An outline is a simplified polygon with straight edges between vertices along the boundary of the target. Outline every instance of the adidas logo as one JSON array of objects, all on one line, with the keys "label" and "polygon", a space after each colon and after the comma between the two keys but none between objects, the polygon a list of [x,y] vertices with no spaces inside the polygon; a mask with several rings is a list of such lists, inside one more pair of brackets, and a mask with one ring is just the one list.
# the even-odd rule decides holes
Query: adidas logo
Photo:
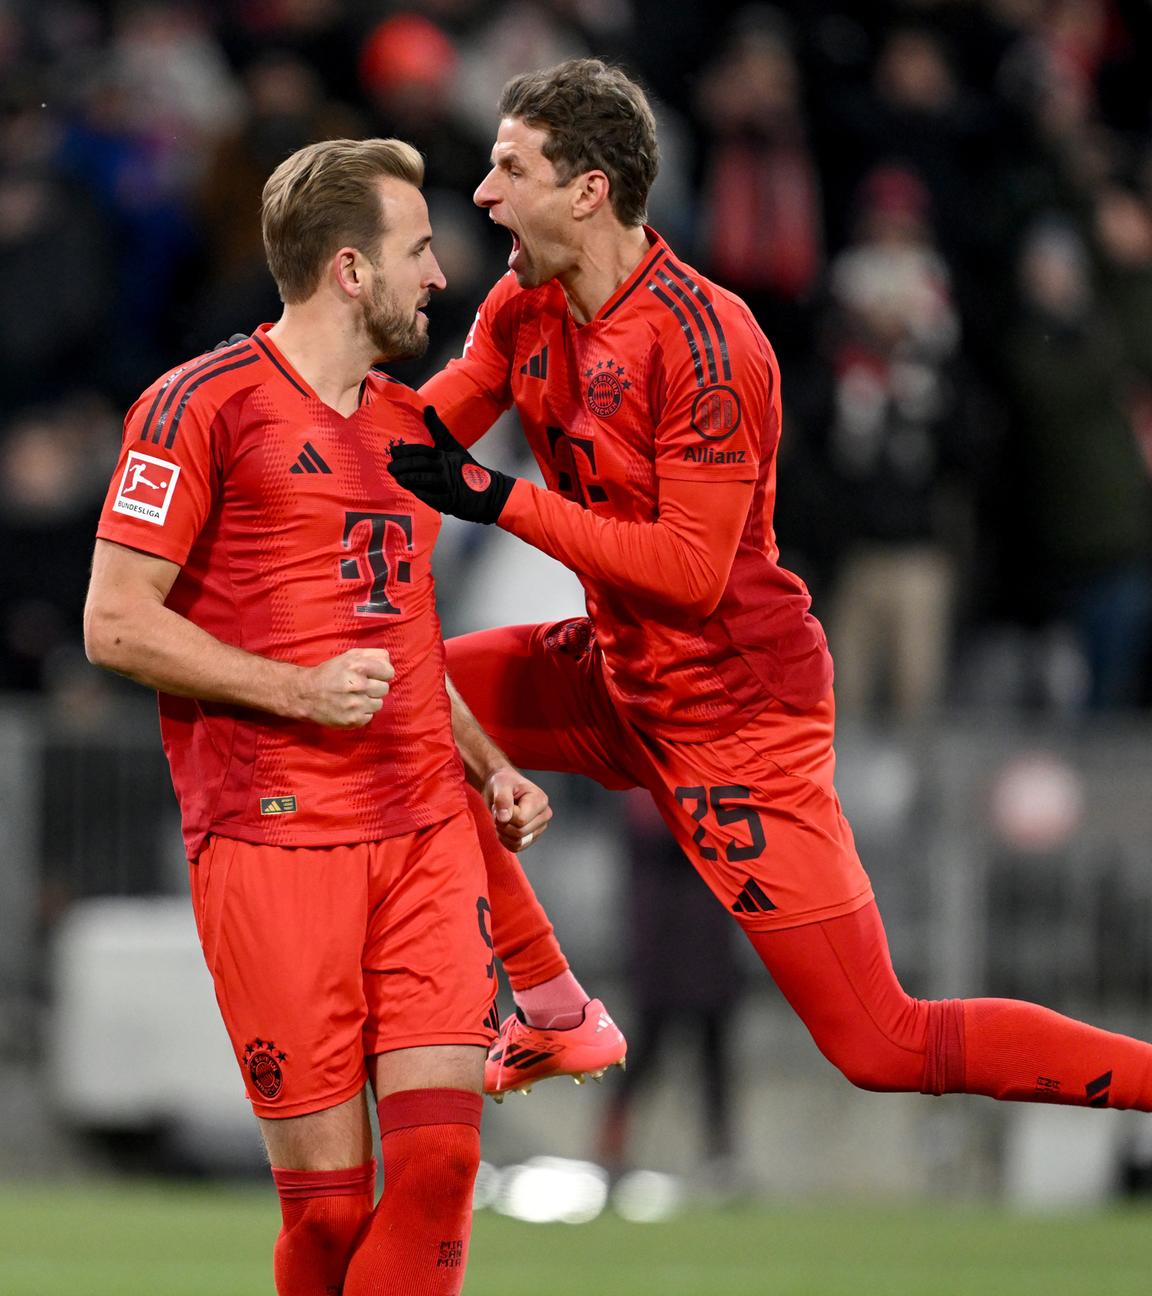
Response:
[{"label": "adidas logo", "polygon": [[731,906],[732,912],[747,914],[769,912],[778,908],[755,881],[749,878],[736,900]]},{"label": "adidas logo", "polygon": [[305,442],[304,448],[290,469],[293,474],[307,473],[316,474],[314,473],[330,474],[332,470],[310,442]]},{"label": "adidas logo", "polygon": [[614,1024],[606,1012],[601,1011],[596,1028],[596,1034],[613,1026]]},{"label": "adidas logo", "polygon": [[541,351],[533,355],[529,359],[519,370],[520,374],[541,379],[547,379],[548,359],[548,346],[544,346]]},{"label": "adidas logo", "polygon": [[298,809],[296,795],[284,795],[276,797],[265,797],[260,799],[260,815],[278,815],[295,813]]},{"label": "adidas logo", "polygon": [[1086,1085],[1085,1092],[1089,1107],[1107,1107],[1110,1097],[1110,1089],[1113,1073],[1109,1070]]},{"label": "adidas logo", "polygon": [[516,1046],[491,1054],[492,1061],[501,1061],[505,1067],[517,1069],[524,1069],[538,1062],[545,1060],[553,1055],[552,1050],[535,1050],[521,1046]]}]

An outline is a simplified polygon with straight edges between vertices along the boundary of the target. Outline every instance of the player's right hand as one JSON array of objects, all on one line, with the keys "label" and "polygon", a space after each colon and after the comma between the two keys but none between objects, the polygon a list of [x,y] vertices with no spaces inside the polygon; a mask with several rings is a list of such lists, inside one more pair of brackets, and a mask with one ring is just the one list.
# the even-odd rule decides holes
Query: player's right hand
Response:
[{"label": "player's right hand", "polygon": [[353,649],[314,667],[305,668],[301,675],[300,698],[306,718],[322,725],[341,728],[353,728],[365,726],[381,708],[395,674],[388,652],[382,649]]},{"label": "player's right hand", "polygon": [[505,765],[492,772],[485,783],[483,794],[492,813],[495,827],[502,845],[514,853],[526,849],[542,834],[553,815],[547,794],[537,785],[511,766]]}]

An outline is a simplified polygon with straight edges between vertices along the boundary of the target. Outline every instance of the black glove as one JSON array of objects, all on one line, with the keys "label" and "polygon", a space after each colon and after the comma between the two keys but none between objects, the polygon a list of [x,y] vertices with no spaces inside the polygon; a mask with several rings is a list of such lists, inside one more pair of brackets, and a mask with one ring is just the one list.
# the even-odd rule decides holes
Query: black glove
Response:
[{"label": "black glove", "polygon": [[236,333],[232,335],[228,339],[219,341],[210,350],[217,351],[248,340],[249,335]]},{"label": "black glove", "polygon": [[435,443],[431,446],[403,443],[393,446],[389,470],[398,483],[423,502],[440,511],[467,521],[489,524],[497,522],[517,478],[481,466],[451,434],[440,419],[434,407],[429,405],[424,408],[424,422]]}]

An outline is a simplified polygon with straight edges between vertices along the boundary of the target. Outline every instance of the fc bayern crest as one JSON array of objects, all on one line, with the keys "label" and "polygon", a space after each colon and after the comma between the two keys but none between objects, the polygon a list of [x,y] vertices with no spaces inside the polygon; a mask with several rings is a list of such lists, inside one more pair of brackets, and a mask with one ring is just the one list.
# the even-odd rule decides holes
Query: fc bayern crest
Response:
[{"label": "fc bayern crest", "polygon": [[630,389],[631,383],[623,379],[624,367],[616,364],[613,359],[599,361],[584,371],[584,376],[588,381],[586,397],[589,408],[597,417],[608,417],[616,413],[621,406],[624,391]]},{"label": "fc bayern crest", "polygon": [[263,1099],[270,1102],[281,1095],[284,1083],[283,1063],[287,1061],[287,1055],[270,1040],[257,1039],[246,1045],[243,1059],[253,1086]]}]

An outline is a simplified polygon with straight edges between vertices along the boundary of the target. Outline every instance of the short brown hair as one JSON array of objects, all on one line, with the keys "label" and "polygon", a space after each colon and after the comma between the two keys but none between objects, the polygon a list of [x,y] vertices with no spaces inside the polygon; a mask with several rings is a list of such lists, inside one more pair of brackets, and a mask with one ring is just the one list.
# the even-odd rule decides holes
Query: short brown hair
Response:
[{"label": "short brown hair", "polygon": [[390,176],[420,188],[424,177],[423,159],[414,147],[398,139],[371,138],[363,140],[336,139],[314,143],[295,152],[277,167],[264,186],[262,198],[262,229],[267,261],[284,303],[298,303],[310,297],[318,288],[325,260],[346,243],[370,254],[386,232],[376,181]]},{"label": "short brown hair", "polygon": [[621,70],[594,59],[573,59],[549,69],[519,75],[505,84],[500,103],[501,117],[517,117],[533,128],[548,130],[549,137],[541,150],[557,171],[560,184],[567,184],[574,176],[588,170],[602,170],[610,180],[610,199],[616,217],[627,227],[644,223],[648,194],[657,173],[659,159],[655,119],[642,89]]}]

